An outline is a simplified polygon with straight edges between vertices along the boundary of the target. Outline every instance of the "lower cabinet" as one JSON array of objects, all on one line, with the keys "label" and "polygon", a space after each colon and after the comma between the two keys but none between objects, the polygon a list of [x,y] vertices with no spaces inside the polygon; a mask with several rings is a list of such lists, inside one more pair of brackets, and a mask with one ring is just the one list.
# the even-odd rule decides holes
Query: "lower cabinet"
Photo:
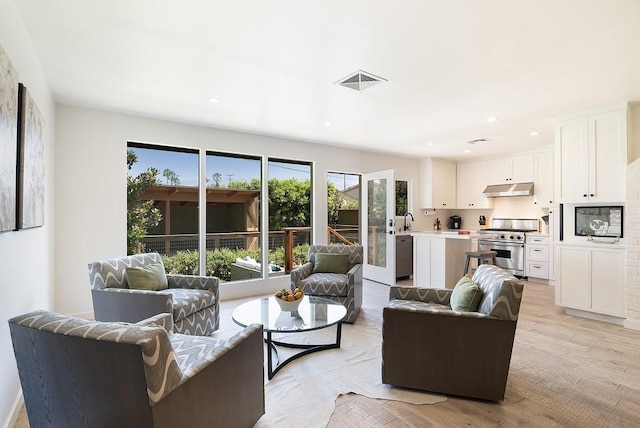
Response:
[{"label": "lower cabinet", "polygon": [[471,239],[465,239],[445,238],[440,235],[435,235],[431,237],[427,234],[414,235],[414,272],[413,282],[415,286],[434,288],[453,288],[457,282],[463,275],[464,266],[466,258],[465,253],[471,249]]},{"label": "lower cabinet", "polygon": [[556,285],[557,303],[562,306],[617,317],[624,317],[624,249],[592,248],[582,246],[556,245],[558,282]]},{"label": "lower cabinet", "polygon": [[525,276],[533,278],[537,278],[546,280],[550,280],[550,246],[549,237],[535,234],[527,234],[525,244]]}]

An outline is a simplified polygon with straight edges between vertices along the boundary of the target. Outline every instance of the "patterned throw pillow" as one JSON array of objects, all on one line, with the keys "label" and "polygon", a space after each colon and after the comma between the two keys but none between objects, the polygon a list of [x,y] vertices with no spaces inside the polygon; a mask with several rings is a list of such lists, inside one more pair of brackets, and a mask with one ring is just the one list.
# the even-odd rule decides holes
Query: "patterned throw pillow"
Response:
[{"label": "patterned throw pillow", "polygon": [[168,284],[166,274],[162,263],[154,263],[141,267],[127,267],[125,270],[125,274],[129,288],[131,289],[150,290],[163,290],[168,288]]},{"label": "patterned throw pillow", "polygon": [[469,312],[473,312],[477,311],[482,297],[483,293],[480,287],[472,281],[469,277],[465,275],[458,281],[453,290],[450,299],[451,308],[456,311]]},{"label": "patterned throw pillow", "polygon": [[335,273],[346,274],[348,271],[349,259],[347,254],[315,253],[315,259],[313,273]]}]

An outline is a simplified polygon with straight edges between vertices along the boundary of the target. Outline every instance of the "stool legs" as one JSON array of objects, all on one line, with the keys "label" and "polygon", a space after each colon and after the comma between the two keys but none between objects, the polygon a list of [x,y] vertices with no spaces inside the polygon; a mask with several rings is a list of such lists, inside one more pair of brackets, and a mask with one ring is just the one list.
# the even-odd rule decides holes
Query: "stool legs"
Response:
[{"label": "stool legs", "polygon": [[470,265],[470,259],[472,258],[478,260],[478,265],[488,263],[490,258],[493,265],[497,265],[496,258],[496,252],[467,252],[466,257],[463,275],[467,275]]}]

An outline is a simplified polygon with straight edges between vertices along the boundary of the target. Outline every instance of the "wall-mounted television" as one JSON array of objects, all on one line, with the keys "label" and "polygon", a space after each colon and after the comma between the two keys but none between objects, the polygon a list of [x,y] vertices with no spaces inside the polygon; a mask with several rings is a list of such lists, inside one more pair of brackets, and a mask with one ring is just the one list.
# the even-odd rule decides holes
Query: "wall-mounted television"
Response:
[{"label": "wall-mounted television", "polygon": [[575,208],[575,236],[582,236],[609,237],[619,238],[623,238],[623,206],[580,206]]}]

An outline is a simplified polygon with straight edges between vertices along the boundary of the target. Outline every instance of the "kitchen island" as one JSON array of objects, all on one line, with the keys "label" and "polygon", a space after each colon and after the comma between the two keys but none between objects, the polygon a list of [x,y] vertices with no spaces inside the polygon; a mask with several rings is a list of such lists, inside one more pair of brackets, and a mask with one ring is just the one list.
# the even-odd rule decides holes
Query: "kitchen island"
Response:
[{"label": "kitchen island", "polygon": [[414,260],[413,279],[414,286],[434,288],[453,288],[462,276],[466,258],[465,253],[472,250],[472,240],[478,238],[478,233],[471,231],[450,231],[417,231],[410,233],[413,237],[413,254]]}]

